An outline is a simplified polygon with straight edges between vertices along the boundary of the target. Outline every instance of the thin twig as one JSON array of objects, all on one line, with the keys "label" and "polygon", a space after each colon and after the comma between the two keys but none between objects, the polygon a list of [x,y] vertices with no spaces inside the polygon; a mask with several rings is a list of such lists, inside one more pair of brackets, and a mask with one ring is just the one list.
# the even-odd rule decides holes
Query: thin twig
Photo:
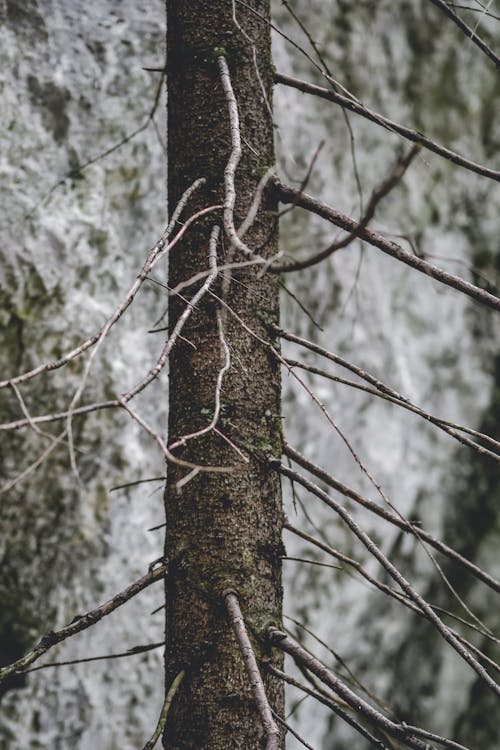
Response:
[{"label": "thin twig", "polygon": [[270,459],[269,464],[285,476],[292,478],[334,510],[370,553],[382,566],[403,591],[427,616],[429,620],[451,646],[495,694],[500,697],[500,687],[484,668],[434,611],[428,602],[421,596],[354,519],[347,509],[317,486],[298,473],[281,464],[278,459]]},{"label": "thin twig", "polygon": [[97,661],[110,660],[128,657],[141,654],[161,647],[165,645],[164,641],[161,642],[140,646],[133,647],[124,652],[114,653],[90,657],[56,662],[50,662],[22,671],[25,674],[49,668],[66,666]]},{"label": "thin twig", "polygon": [[288,444],[284,444],[284,454],[332,488],[344,495],[405,532],[414,535],[417,531],[420,538],[434,548],[449,558],[467,568],[470,573],[485,583],[496,592],[500,594],[500,582],[488,573],[483,570],[422,528],[415,529],[415,526],[402,518],[382,507],[348,487],[306,458]]},{"label": "thin twig", "polygon": [[[374,747],[378,750],[388,750],[387,745],[376,738],[358,722],[346,712],[336,699],[328,697],[310,688],[306,685],[280,670],[270,663],[264,664],[268,670],[277,677],[297,688],[332,710],[337,715],[356,730],[360,734]],[[347,705],[343,700],[342,704]]]},{"label": "thin twig", "polygon": [[[168,338],[156,363],[143,378],[140,382],[120,397],[120,403],[127,403],[143,390],[155,379],[156,379],[164,367],[171,352],[183,328],[196,306],[201,300],[210,288],[217,275],[217,270],[213,271],[207,278],[204,283],[197,291],[190,300],[186,300],[186,306],[176,322],[171,334]],[[209,245],[211,249],[214,243],[214,236],[216,242],[218,235],[218,226],[212,234]],[[212,250],[208,250],[211,255]]]},{"label": "thin twig", "polygon": [[239,467],[229,466],[199,465],[179,458],[172,454],[164,440],[143,418],[123,400],[122,406],[144,431],[148,433],[158,444],[168,462],[192,470],[201,471],[205,473],[229,473],[234,471]]},{"label": "thin twig", "polygon": [[[315,538],[303,531],[295,527],[288,522],[285,522],[284,528],[304,540],[335,558],[351,566],[366,580],[381,591],[393,598],[419,616],[427,619],[425,614],[414,604],[406,597],[373,577],[363,568],[359,562],[347,556],[330,546],[325,542]],[[500,673],[500,666],[455,630],[450,628],[451,631],[464,646],[476,655],[479,660],[486,664],[494,670]],[[467,622],[468,626],[476,630],[478,628]]]},{"label": "thin twig", "polygon": [[84,163],[78,164],[67,172],[55,182],[51,186],[39,201],[28,214],[26,218],[31,218],[35,212],[37,208],[42,207],[59,186],[64,184],[67,179],[76,179],[90,166],[105,158],[118,150],[132,140],[138,135],[149,127],[152,121],[154,124],[154,117],[159,104],[165,78],[166,68],[143,68],[143,70],[148,70],[162,73],[161,77],[156,88],[153,104],[142,125],[127,134],[116,143],[106,149],[102,152],[93,157],[88,158]]},{"label": "thin twig", "polygon": [[42,373],[54,370],[64,366],[79,356],[102,339],[113,325],[117,322],[133,301],[142,284],[152,269],[157,263],[181,238],[192,222],[208,213],[221,208],[221,206],[211,206],[190,217],[171,242],[167,244],[167,240],[172,232],[183,209],[194,192],[206,182],[205,178],[200,178],[193,183],[184,193],[177,206],[168,225],[157,243],[149,252],[140,274],[115,311],[98,332],[58,359],[43,364],[29,371],[0,382],[0,389],[32,379]]},{"label": "thin twig", "polygon": [[500,445],[497,441],[490,437],[466,427],[452,423],[447,420],[443,420],[418,407],[404,397],[399,398],[361,384],[332,374],[326,371],[303,362],[286,358],[287,365],[298,368],[338,383],[359,390],[396,405],[421,417],[449,435],[462,444],[482,455],[486,455],[496,461],[500,461],[500,455],[463,436],[460,432],[475,434],[478,438],[492,443],[498,450]]},{"label": "thin twig", "polygon": [[361,698],[294,639],[282,631],[274,627],[270,627],[268,632],[271,643],[294,658],[298,663],[302,664],[345,701],[368,721],[396,738],[404,744],[417,750],[429,750],[429,744],[421,741],[420,737],[426,740],[431,737],[445,746],[457,750],[468,750],[464,746],[447,739],[431,733],[416,727],[409,727],[403,722],[399,723],[392,721]]},{"label": "thin twig", "polygon": [[[221,393],[223,381],[225,375],[231,367],[231,360],[229,348],[225,339],[224,332],[220,310],[217,309],[216,314],[217,326],[219,338],[221,358],[223,363],[217,375],[214,398],[215,402],[214,412],[210,423],[204,427],[191,433],[182,436],[169,446],[169,450],[171,451],[180,446],[185,446],[189,440],[200,437],[215,429],[220,416],[221,404]],[[209,263],[212,272],[205,282],[206,291],[210,287],[218,275],[216,247],[220,231],[220,226],[214,226],[212,231],[210,240]],[[187,482],[185,478],[176,484],[178,490]],[[240,457],[242,454],[238,450]]]},{"label": "thin twig", "polygon": [[0,495],[4,494],[26,478],[37,468],[42,464],[59,444],[66,438],[67,432],[65,428],[57,437],[55,437],[48,447],[39,455],[37,459],[33,462],[23,471],[12,479],[6,482],[0,489]]},{"label": "thin twig", "polygon": [[232,245],[246,255],[253,256],[253,252],[239,237],[234,224],[234,209],[236,201],[235,176],[242,153],[237,101],[233,90],[227,63],[224,57],[220,56],[217,60],[222,84],[226,98],[229,115],[232,150],[224,171],[224,181],[225,189],[223,219],[225,232]]},{"label": "thin twig", "polygon": [[497,68],[500,67],[500,59],[492,49],[476,34],[474,30],[467,25],[443,0],[429,0],[449,18],[455,23],[462,32],[468,38],[488,57],[493,61]]},{"label": "thin twig", "polygon": [[272,711],[272,714],[275,718],[278,723],[279,723],[297,739],[300,743],[304,747],[308,750],[314,750],[310,744],[295,730],[294,730],[286,720],[281,717],[274,711]]},{"label": "thin twig", "polygon": [[[25,427],[42,423],[48,423],[65,419],[68,415],[68,411],[42,415],[35,417],[31,416],[30,420],[26,419],[22,419],[11,422],[0,424],[0,431],[14,431]],[[73,413],[73,417],[80,415],[111,408],[116,408],[121,406],[118,400],[109,401],[91,404],[74,409]]]}]

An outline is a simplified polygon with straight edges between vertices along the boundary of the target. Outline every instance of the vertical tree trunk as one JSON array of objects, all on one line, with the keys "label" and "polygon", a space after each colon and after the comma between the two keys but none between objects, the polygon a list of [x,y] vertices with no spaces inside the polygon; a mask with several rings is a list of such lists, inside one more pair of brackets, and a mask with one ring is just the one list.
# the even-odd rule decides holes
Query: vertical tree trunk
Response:
[{"label": "vertical tree trunk", "polygon": [[[253,454],[265,451],[280,455],[281,443],[279,366],[269,351],[212,297],[207,294],[190,319],[170,359],[169,414],[169,443],[208,424],[213,414],[217,377],[224,361],[216,316],[219,308],[232,365],[222,381],[220,429],[225,435],[252,454],[246,465],[236,451],[214,431],[188,442],[176,455],[195,463],[238,467],[229,474],[200,473],[178,491],[176,484],[188,471],[170,464],[166,495],[166,554],[171,564],[167,583],[166,666],[168,684],[182,668],[188,672],[169,712],[164,741],[165,747],[189,749],[252,748],[265,747],[264,729],[254,703],[244,664],[223,607],[221,593],[227,586],[236,589],[258,658],[266,655],[258,636],[263,627],[281,617],[281,495],[279,481]],[[188,211],[224,201],[224,169],[232,149],[227,106],[216,57],[225,54],[239,109],[243,153],[236,177],[236,227],[245,215],[262,174],[274,163],[273,126],[261,86],[270,102],[272,83],[269,26],[247,9],[236,7],[243,34],[234,21],[231,0],[167,0],[168,141],[169,201],[171,211],[184,190],[199,176],[208,180],[190,204]],[[278,282],[270,274],[259,276],[259,266],[233,271],[231,286],[226,292],[226,302],[260,338],[269,338],[265,324],[278,318]],[[221,212],[196,223],[170,257],[169,282],[171,287],[208,267],[209,236],[214,222],[220,222]],[[278,242],[272,197],[265,193],[261,210],[245,241],[265,256],[275,254]],[[283,686],[264,674],[266,689],[273,709],[283,711]],[[218,244],[218,264],[249,259],[232,253],[226,239]],[[170,331],[185,307],[185,301],[174,296],[169,307]],[[269,2],[250,0],[249,5],[265,17],[269,12]],[[183,292],[189,299],[199,287],[199,282]],[[224,284],[219,280],[213,290],[223,294]]]}]

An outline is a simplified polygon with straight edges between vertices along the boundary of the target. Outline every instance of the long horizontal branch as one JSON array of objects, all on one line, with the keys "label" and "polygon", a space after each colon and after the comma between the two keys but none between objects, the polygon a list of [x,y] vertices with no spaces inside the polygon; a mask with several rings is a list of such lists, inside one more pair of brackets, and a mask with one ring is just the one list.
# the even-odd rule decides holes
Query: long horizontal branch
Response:
[{"label": "long horizontal branch", "polygon": [[359,504],[403,531],[416,536],[450,559],[466,568],[470,573],[483,582],[496,592],[500,594],[500,582],[488,573],[461,555],[455,550],[420,527],[416,528],[400,517],[348,487],[306,458],[288,444],[284,445],[284,453],[295,462],[344,496]]},{"label": "long horizontal branch", "polygon": [[[481,303],[495,310],[500,310],[500,299],[486,291],[464,280],[437,267],[413,254],[406,251],[398,244],[369,229],[365,228],[359,232],[359,238],[376,247],[388,255],[450,287],[454,288]],[[292,203],[319,216],[349,232],[355,231],[359,225],[357,222],[321,201],[301,192],[277,182],[278,196],[284,204]]]},{"label": "long horizontal branch", "polygon": [[358,101],[342,95],[330,88],[325,88],[287,75],[276,73],[275,82],[279,84],[283,84],[308,94],[314,95],[333,102],[339,105],[343,108],[361,116],[403,137],[407,140],[418,144],[461,167],[465,168],[473,172],[496,181],[500,181],[500,171],[494,170],[474,162],[443,146],[417,131],[397,123],[369,109]]},{"label": "long horizontal branch", "polygon": [[167,565],[163,564],[154,568],[105,603],[83,615],[76,616],[73,621],[58,631],[50,631],[41,638],[39,642],[22,657],[4,668],[0,669],[0,683],[14,673],[22,672],[54,646],[72,636],[88,628],[134,597],[147,587],[163,578],[167,571]]}]

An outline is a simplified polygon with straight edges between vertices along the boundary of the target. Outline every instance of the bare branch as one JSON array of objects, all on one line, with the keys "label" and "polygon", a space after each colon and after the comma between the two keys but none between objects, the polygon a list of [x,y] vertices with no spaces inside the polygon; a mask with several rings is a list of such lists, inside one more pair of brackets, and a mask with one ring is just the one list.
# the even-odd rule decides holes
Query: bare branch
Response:
[{"label": "bare branch", "polygon": [[32,379],[42,373],[54,370],[64,366],[100,341],[120,318],[132,303],[137,293],[150,272],[157,263],[183,236],[192,222],[208,213],[218,210],[222,206],[211,206],[200,211],[190,217],[171,242],[167,244],[167,240],[174,228],[181,213],[192,194],[206,181],[203,177],[193,183],[184,193],[175,210],[169,223],[158,242],[149,252],[141,272],[132,286],[112,315],[98,332],[90,337],[59,359],[45,363],[27,372],[0,382],[0,389]]},{"label": "bare branch", "polygon": [[274,721],[272,712],[266,695],[264,686],[250,640],[248,636],[239,604],[237,593],[231,589],[227,589],[222,594],[230,619],[233,630],[241,651],[256,703],[267,737],[266,750],[279,750],[280,740],[280,733]]},{"label": "bare branch", "polygon": [[309,94],[331,101],[352,112],[358,114],[390,131],[402,136],[407,140],[418,144],[457,165],[480,175],[496,181],[500,181],[500,171],[491,169],[466,158],[448,148],[437,143],[419,132],[397,123],[369,109],[358,101],[338,93],[330,89],[325,88],[285,75],[277,73],[274,81],[279,84],[283,84]]},{"label": "bare branch", "polygon": [[500,697],[500,687],[491,677],[485,669],[473,656],[435,612],[425,599],[417,592],[409,582],[384,554],[344,507],[317,486],[296,472],[282,465],[278,459],[270,459],[269,463],[274,468],[303,486],[337,513],[370,553],[376,559],[410,599],[426,614],[429,620],[451,646],[466,662],[496,695]]},{"label": "bare branch", "polygon": [[343,484],[325,471],[307,459],[288,444],[284,444],[284,453],[290,458],[329,486],[372,512],[407,533],[418,536],[442,554],[463,566],[473,575],[499,594],[500,592],[500,582],[488,573],[477,566],[473,563],[420,527],[416,529],[414,525],[404,519],[382,507]]},{"label": "bare branch", "polygon": [[270,271],[274,273],[291,272],[304,269],[317,264],[329,257],[335,252],[346,247],[357,239],[373,218],[379,203],[400,181],[411,163],[420,150],[420,146],[414,146],[406,156],[398,161],[388,178],[373,190],[366,212],[356,228],[341,240],[333,242],[325,249],[305,259],[282,264],[274,264],[269,267]]},{"label": "bare branch", "polygon": [[388,750],[387,745],[375,737],[344,710],[340,704],[334,698],[330,698],[316,691],[280,670],[269,663],[265,664],[267,670],[289,684],[301,690],[305,693],[332,710],[337,715],[344,721],[354,728],[358,733],[368,740],[371,745],[379,750]]},{"label": "bare branch", "polygon": [[[159,374],[165,365],[168,358],[184,326],[199,302],[210,288],[218,274],[216,265],[203,284],[197,291],[190,300],[186,300],[186,307],[176,322],[171,334],[167,340],[156,364],[138,384],[121,396],[120,401],[125,403],[130,401],[139,393],[147,387]],[[209,244],[209,258],[211,258],[216,244],[219,232],[219,227],[214,227]]]},{"label": "bare branch", "polygon": [[[356,570],[365,580],[383,593],[394,599],[404,606],[423,618],[428,619],[424,613],[406,597],[375,578],[356,560],[333,548],[324,542],[315,538],[285,521],[284,528],[300,538]],[[479,660],[485,662],[496,671],[500,672],[500,666],[493,661],[451,627],[452,632],[465,647],[477,655]],[[448,611],[430,604],[434,611],[443,613],[479,633],[491,641],[498,643],[498,639],[471,623]],[[365,688],[356,680],[358,686],[366,692]],[[375,700],[374,696],[369,696]],[[320,641],[325,647],[327,646]]]},{"label": "bare branch", "polygon": [[471,429],[439,418],[412,404],[409,400],[392,396],[354,381],[339,377],[303,362],[286,358],[287,365],[301,369],[311,373],[364,392],[392,403],[421,417],[446,433],[462,444],[482,455],[486,455],[496,461],[500,461],[500,455],[463,436],[460,432],[474,433],[478,438],[489,441],[499,447],[498,441]]},{"label": "bare branch", "polygon": [[97,661],[111,660],[130,657],[130,656],[139,655],[166,645],[164,641],[161,642],[140,646],[133,647],[124,652],[114,653],[90,657],[56,662],[50,662],[22,671],[26,674],[49,668],[72,665]]},{"label": "bare branch", "polygon": [[[481,303],[495,310],[500,310],[500,299],[486,291],[464,280],[438,268],[426,261],[406,251],[398,244],[388,240],[378,233],[365,228],[359,232],[359,237],[392,257],[448,286],[454,288]],[[300,194],[294,189],[279,183],[277,187],[281,201],[286,204],[295,201],[297,205],[350,232],[355,232],[359,224],[350,218],[324,203],[304,193]]]},{"label": "bare branch", "polygon": [[162,73],[161,77],[156,88],[153,104],[142,125],[139,126],[125,135],[116,143],[94,156],[89,158],[81,164],[78,164],[52,184],[40,200],[27,215],[27,218],[32,217],[38,207],[43,206],[58,187],[64,184],[65,180],[70,179],[77,179],[90,166],[105,158],[115,152],[135,138],[135,137],[148,128],[151,123],[155,124],[154,117],[159,104],[162,90],[164,84],[166,68],[142,68],[145,70]]},{"label": "bare branch", "polygon": [[[336,354],[327,350],[316,343],[298,336],[275,325],[270,325],[271,329],[274,333],[287,340],[300,345],[350,371],[375,387],[376,391],[370,389],[367,391],[375,395],[377,391],[384,395],[388,400],[419,415],[442,429],[451,428],[448,433],[460,441],[460,436],[456,435],[455,431],[463,432],[479,439],[497,450],[500,450],[500,442],[488,435],[473,429],[427,413],[393,388],[382,382],[375,376]],[[289,365],[296,366],[326,376],[354,387],[361,387],[356,383],[336,378],[303,363],[287,359]],[[476,449],[482,448],[476,443],[465,442]],[[496,454],[486,451],[488,455],[497,458]]]},{"label": "bare branch", "polygon": [[[65,419],[68,415],[68,411],[54,413],[38,416],[27,419],[22,419],[11,422],[0,424],[0,431],[14,431],[25,427],[42,423],[48,423]],[[118,400],[112,400],[79,407],[73,410],[73,417],[79,415],[101,410],[120,407],[121,405]]]},{"label": "bare branch", "polygon": [[172,454],[162,437],[134,410],[123,400],[121,403],[123,407],[129,414],[139,425],[142,429],[152,437],[159,446],[168,462],[192,470],[196,470],[197,474],[201,471],[205,473],[229,473],[234,471],[239,467],[227,466],[200,465],[178,458]]},{"label": "bare branch", "polygon": [[274,711],[272,711],[272,714],[281,725],[288,731],[298,740],[300,744],[308,750],[314,750],[310,744],[295,730],[294,730],[286,720],[281,717]]},{"label": "bare branch", "polygon": [[39,455],[37,459],[33,462],[25,469],[11,480],[7,481],[0,489],[0,495],[1,495],[13,488],[17,484],[22,481],[44,462],[53,451],[66,437],[67,431],[63,430],[58,436],[54,438],[47,448]]},{"label": "bare branch", "polygon": [[142,750],[153,750],[158,740],[164,731],[168,714],[172,701],[180,686],[185,676],[185,671],[181,670],[174,679],[166,695],[157,726],[152,736],[144,746]]},{"label": "bare branch", "polygon": [[22,672],[55,645],[88,628],[134,597],[150,585],[162,579],[169,569],[166,563],[154,568],[135,582],[103,604],[83,615],[78,615],[73,618],[72,622],[58,631],[50,631],[30,650],[22,657],[13,663],[0,669],[0,683],[13,674]]},{"label": "bare branch", "polygon": [[464,746],[416,727],[409,727],[404,723],[397,723],[389,719],[361,698],[296,641],[288,635],[274,627],[270,627],[268,632],[272,644],[292,656],[298,663],[303,665],[315,675],[368,721],[396,738],[404,744],[416,750],[429,750],[429,744],[423,742],[418,738],[431,739],[455,750],[468,750]]},{"label": "bare branch", "polygon": [[441,10],[446,16],[452,20],[465,35],[468,38],[488,57],[493,61],[497,68],[500,67],[500,59],[490,47],[476,34],[474,30],[467,25],[443,0],[430,0],[433,4]]}]

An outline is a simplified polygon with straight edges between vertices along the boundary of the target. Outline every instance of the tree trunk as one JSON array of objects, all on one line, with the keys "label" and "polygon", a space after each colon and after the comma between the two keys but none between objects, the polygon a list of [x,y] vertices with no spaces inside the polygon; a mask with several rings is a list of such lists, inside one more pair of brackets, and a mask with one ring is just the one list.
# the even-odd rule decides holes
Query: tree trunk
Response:
[{"label": "tree trunk", "polygon": [[[223,377],[218,429],[250,457],[246,465],[233,447],[213,430],[174,451],[177,456],[199,465],[235,466],[233,473],[200,473],[179,489],[176,484],[189,470],[169,464],[166,497],[166,552],[170,568],[167,582],[166,657],[167,686],[182,668],[187,674],[168,714],[164,740],[165,747],[197,750],[236,747],[256,748],[265,746],[265,735],[241,656],[223,605],[221,592],[228,587],[236,590],[257,658],[271,657],[276,664],[281,657],[269,654],[258,636],[264,627],[281,619],[281,533],[282,521],[281,494],[278,477],[268,470],[258,454],[281,454],[280,375],[277,359],[214,297],[207,294],[192,314],[170,358],[169,413],[169,444],[209,424],[214,412],[217,377],[226,359],[216,320],[219,315],[232,364]],[[225,55],[238,105],[243,152],[236,178],[235,226],[245,217],[262,174],[274,163],[273,126],[262,85],[270,102],[272,85],[269,26],[247,9],[237,7],[238,21],[245,34],[234,24],[231,0],[167,0],[168,170],[168,197],[171,212],[185,189],[199,176],[208,181],[190,202],[184,218],[203,206],[224,203],[224,170],[232,149],[228,110],[216,57]],[[259,276],[259,265],[233,271],[229,289],[220,276],[212,288],[255,334],[268,340],[267,323],[278,320],[278,281],[269,274]],[[209,237],[214,223],[220,223],[221,211],[196,222],[170,256],[169,283],[171,287],[208,268]],[[276,207],[270,193],[265,191],[260,212],[245,241],[265,257],[277,252]],[[182,291],[184,298],[172,297],[169,308],[170,331],[203,280]],[[274,711],[283,712],[282,684],[263,673],[267,694]],[[217,247],[218,264],[249,259],[232,251],[226,237]],[[265,17],[270,3],[253,0],[248,4]]]}]

